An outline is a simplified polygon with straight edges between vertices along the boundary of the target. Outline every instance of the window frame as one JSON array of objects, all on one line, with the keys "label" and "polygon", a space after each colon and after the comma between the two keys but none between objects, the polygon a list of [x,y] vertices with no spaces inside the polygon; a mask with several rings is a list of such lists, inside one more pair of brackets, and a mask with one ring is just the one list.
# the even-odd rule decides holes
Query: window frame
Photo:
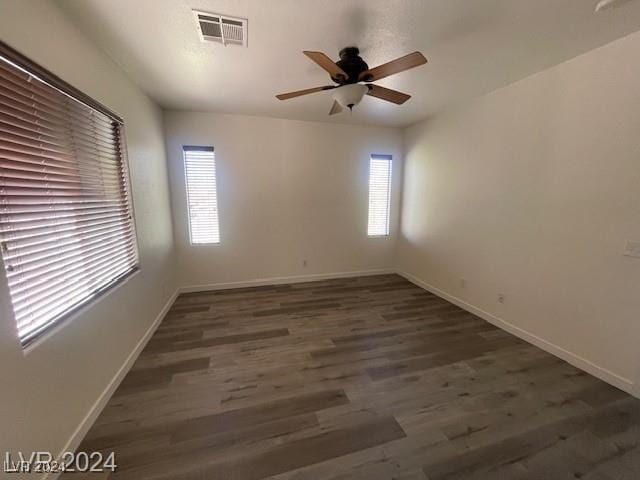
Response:
[{"label": "window frame", "polygon": [[[185,191],[185,196],[187,219],[187,231],[189,239],[189,246],[198,248],[219,246],[222,242],[222,238],[220,226],[220,213],[218,193],[218,187],[217,160],[215,154],[215,147],[211,145],[182,145],[183,168]],[[189,195],[189,184],[187,170],[187,158],[186,153],[189,151],[213,152],[214,186],[214,193],[217,216],[216,220],[217,224],[217,241],[207,242],[193,242],[193,236]]]},{"label": "window frame", "polygon": [[102,113],[110,117],[122,125],[124,125],[124,121],[120,115],[75,87],[19,52],[0,40],[0,56],[4,57],[27,74],[36,77],[69,97],[82,103],[89,107]]},{"label": "window frame", "polygon": [[[393,155],[389,154],[370,154],[369,159],[368,166],[367,213],[367,238],[380,238],[389,237],[391,234],[391,207],[392,199],[393,165]],[[371,212],[370,208],[371,198],[371,165],[373,160],[383,160],[388,162],[389,166],[387,197],[386,214],[386,226],[385,233],[370,234],[370,221],[369,223]]]},{"label": "window frame", "polygon": [[2,297],[10,301],[7,308],[13,319],[17,339],[25,355],[44,340],[82,314],[93,308],[111,293],[125,284],[142,270],[141,265],[140,246],[136,219],[135,204],[133,196],[130,167],[127,149],[124,120],[120,115],[22,54],[0,40],[0,62],[4,62],[45,84],[71,99],[104,115],[117,124],[117,128],[119,136],[120,158],[123,182],[122,188],[126,195],[132,232],[131,244],[135,252],[135,261],[129,270],[109,280],[105,285],[92,291],[89,296],[68,308],[48,321],[23,338],[20,337],[9,284],[6,274],[7,266],[1,257],[0,280],[0,286],[3,292]]}]

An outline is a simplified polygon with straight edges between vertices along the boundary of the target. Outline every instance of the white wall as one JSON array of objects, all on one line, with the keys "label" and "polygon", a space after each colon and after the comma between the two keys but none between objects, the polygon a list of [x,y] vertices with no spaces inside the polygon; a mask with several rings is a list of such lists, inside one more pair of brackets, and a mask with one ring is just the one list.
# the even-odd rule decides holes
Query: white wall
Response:
[{"label": "white wall", "polygon": [[[165,125],[180,278],[183,285],[198,285],[248,281],[268,278],[372,270],[392,267],[398,221],[401,175],[401,131],[391,128],[355,126],[254,117],[186,112],[165,112]],[[221,244],[213,246],[191,246],[189,242],[182,145],[213,145],[216,153],[221,236]],[[393,154],[392,236],[383,238],[367,238],[368,180],[368,163],[370,153]]]},{"label": "white wall", "polygon": [[171,266],[173,243],[161,111],[144,95],[99,51],[77,30],[51,2],[38,0],[20,1],[2,0],[0,4],[0,39],[122,115],[125,123],[142,265],[142,271],[80,316],[69,322],[27,353],[23,352],[18,341],[2,273],[0,288],[0,451],[60,451],[158,314],[175,287]]},{"label": "white wall", "polygon": [[[398,267],[446,294],[456,297],[530,334],[529,339],[544,340],[566,351],[553,350],[628,390],[638,372],[640,328],[640,260],[621,256],[626,239],[640,239],[640,34],[639,32],[473,101],[406,130],[402,226],[398,249]],[[506,304],[497,303],[498,292],[506,295]],[[466,279],[467,287],[462,289],[460,278]]]}]

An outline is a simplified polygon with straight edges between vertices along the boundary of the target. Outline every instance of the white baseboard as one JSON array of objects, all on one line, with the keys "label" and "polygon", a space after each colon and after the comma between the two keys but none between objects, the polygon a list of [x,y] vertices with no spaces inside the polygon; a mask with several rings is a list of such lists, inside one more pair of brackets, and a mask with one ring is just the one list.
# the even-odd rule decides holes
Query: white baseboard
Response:
[{"label": "white baseboard", "polygon": [[562,359],[576,367],[640,399],[640,385],[634,385],[633,381],[620,376],[596,364],[538,336],[512,324],[461,299],[425,282],[410,274],[396,269],[395,272],[416,285],[444,299],[510,333]]},{"label": "white baseboard", "polygon": [[[177,289],[163,307],[136,346],[119,369],[85,416],[66,444],[57,457],[59,463],[64,453],[65,452],[72,452],[77,449],[87,433],[104,408],[119,385],[135,362],[138,357],[175,301],[180,291]],[[60,475],[60,473],[49,473],[42,476],[43,480],[56,480]]]},{"label": "white baseboard", "polygon": [[376,269],[371,270],[344,272],[340,272],[321,274],[298,275],[294,276],[273,277],[243,281],[219,283],[194,285],[182,287],[179,288],[179,293],[187,293],[203,291],[209,291],[238,288],[297,283],[334,279],[397,273],[392,269]]}]

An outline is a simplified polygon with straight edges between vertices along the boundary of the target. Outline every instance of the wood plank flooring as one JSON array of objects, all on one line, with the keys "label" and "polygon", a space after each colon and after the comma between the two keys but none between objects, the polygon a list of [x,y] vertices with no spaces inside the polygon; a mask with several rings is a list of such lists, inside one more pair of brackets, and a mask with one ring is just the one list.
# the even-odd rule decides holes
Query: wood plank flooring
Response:
[{"label": "wood plank flooring", "polygon": [[110,479],[330,480],[558,479],[615,480],[640,479],[640,401],[612,387],[392,274],[308,283],[187,294],[181,295],[82,443],[80,451],[115,451],[118,467]]}]

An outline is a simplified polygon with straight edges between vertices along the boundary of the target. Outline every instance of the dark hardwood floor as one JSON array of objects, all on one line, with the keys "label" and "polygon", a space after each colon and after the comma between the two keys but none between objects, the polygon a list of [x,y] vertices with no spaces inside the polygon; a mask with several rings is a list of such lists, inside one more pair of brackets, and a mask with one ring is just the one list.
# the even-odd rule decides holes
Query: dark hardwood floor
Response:
[{"label": "dark hardwood floor", "polygon": [[396,276],[388,275],[181,295],[81,445],[80,451],[115,451],[118,467],[112,479],[301,480],[535,479],[636,480],[640,478],[640,401],[614,388]]}]

